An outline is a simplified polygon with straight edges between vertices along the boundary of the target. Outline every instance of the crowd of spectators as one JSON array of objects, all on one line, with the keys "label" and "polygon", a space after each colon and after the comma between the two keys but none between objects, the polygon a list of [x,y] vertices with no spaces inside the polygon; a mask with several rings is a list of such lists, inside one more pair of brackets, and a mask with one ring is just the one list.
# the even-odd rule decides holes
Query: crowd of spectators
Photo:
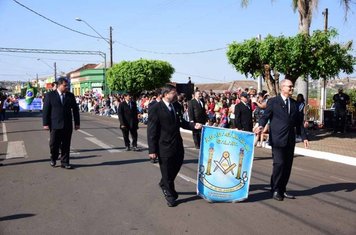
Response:
[{"label": "crowd of spectators", "polygon": [[[250,88],[240,88],[235,92],[225,92],[217,93],[211,90],[209,91],[201,91],[202,98],[208,118],[206,125],[225,128],[236,128],[234,124],[235,114],[234,116],[235,107],[240,101],[240,96],[242,92],[246,92],[250,96],[249,100],[253,115],[253,119],[254,123],[257,123],[265,108],[269,96],[267,92],[263,91],[259,93],[252,87]],[[120,103],[124,99],[122,94],[117,94],[105,96],[92,92],[87,92],[82,96],[77,96],[76,99],[81,111],[103,116],[107,116],[116,115]],[[161,97],[159,93],[153,92],[140,95],[140,96],[135,99],[137,103],[139,121],[144,124],[147,124],[149,107],[154,103],[160,101]],[[188,97],[184,94],[179,94],[176,101],[179,102],[182,108],[182,116],[185,121],[189,122],[188,109],[188,101],[193,97]],[[268,128],[267,126],[262,134],[256,138],[256,146],[260,147],[268,135]]]}]

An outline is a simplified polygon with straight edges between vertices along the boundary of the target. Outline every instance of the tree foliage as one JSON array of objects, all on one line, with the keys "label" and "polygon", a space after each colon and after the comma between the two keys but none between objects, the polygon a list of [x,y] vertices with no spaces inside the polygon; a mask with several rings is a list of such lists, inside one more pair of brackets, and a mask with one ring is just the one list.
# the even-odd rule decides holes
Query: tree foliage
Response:
[{"label": "tree foliage", "polygon": [[106,75],[109,88],[114,91],[125,91],[129,92],[133,94],[137,94],[145,90],[152,90],[161,87],[170,81],[171,76],[174,72],[174,68],[168,62],[157,60],[151,60],[142,59],[135,61],[124,61],[114,65],[114,66],[107,71]]},{"label": "tree foliage", "polygon": [[[230,43],[227,53],[228,61],[234,66],[237,71],[255,78],[262,75],[267,83],[266,79],[272,77],[271,70],[275,75],[280,73],[283,74],[294,83],[301,76],[309,76],[313,79],[325,78],[326,79],[337,76],[341,71],[348,74],[352,74],[356,59],[351,55],[352,43],[346,45],[342,45],[331,41],[337,34],[336,30],[331,30],[327,32],[321,31],[316,31],[310,36],[306,34],[299,34],[293,37],[288,37],[282,36],[276,37],[269,35],[263,40],[260,41],[254,38],[240,43],[236,42]],[[269,90],[273,95],[277,92]]]}]

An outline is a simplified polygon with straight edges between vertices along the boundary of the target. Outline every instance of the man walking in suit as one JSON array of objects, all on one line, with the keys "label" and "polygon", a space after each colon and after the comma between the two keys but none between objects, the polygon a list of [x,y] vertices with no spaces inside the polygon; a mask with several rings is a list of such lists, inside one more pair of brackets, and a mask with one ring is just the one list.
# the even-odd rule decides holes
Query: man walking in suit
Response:
[{"label": "man walking in suit", "polygon": [[79,109],[74,96],[71,92],[68,91],[68,81],[64,78],[58,78],[58,85],[57,89],[47,93],[44,99],[43,112],[43,128],[50,131],[50,146],[51,160],[50,165],[55,168],[56,162],[59,156],[59,149],[61,149],[61,167],[67,169],[72,169],[72,167],[69,163],[70,157],[70,146],[73,127],[72,114],[74,118],[74,127],[77,131],[80,127]]},{"label": "man walking in suit", "polygon": [[120,123],[120,128],[122,131],[123,136],[126,148],[126,151],[130,151],[130,144],[129,133],[131,133],[132,142],[132,146],[134,151],[138,151],[137,144],[138,132],[137,134],[138,126],[138,111],[137,107],[136,102],[132,101],[131,96],[128,94],[124,94],[124,101],[119,104],[118,112],[118,116]]},{"label": "man walking in suit", "polygon": [[[298,117],[298,112],[295,100],[291,98],[293,91],[293,84],[290,80],[286,79],[280,83],[281,89],[281,94],[268,100],[268,103],[263,115],[260,119],[258,128],[256,128],[255,133],[260,133],[269,120],[270,122],[270,135],[269,140],[272,147],[273,169],[271,180],[271,190],[273,193],[273,198],[278,201],[282,201],[284,198],[293,199],[296,197],[286,192],[286,186],[289,180],[291,172],[294,154],[296,132],[296,128]],[[303,124],[299,124],[301,129],[301,136],[306,149],[309,145]]]},{"label": "man walking in suit", "polygon": [[[177,110],[176,106],[172,104],[177,94],[175,86],[168,85],[161,90],[163,97],[161,101],[153,105],[148,116],[147,137],[149,149],[149,157],[152,159],[158,158],[162,178],[159,183],[162,190],[168,206],[172,207],[176,206],[176,199],[178,198],[178,194],[175,189],[174,181],[183,163],[184,153],[183,141],[180,132],[181,123],[179,117],[176,112]],[[197,124],[196,129],[201,128],[202,125]]]},{"label": "man walking in suit", "polygon": [[201,97],[201,92],[197,89],[194,94],[194,98],[188,103],[188,113],[189,119],[191,126],[193,138],[195,146],[196,149],[200,149],[201,131],[201,129],[196,129],[194,128],[197,123],[204,125],[207,121],[208,119],[204,104],[201,100],[202,96]]},{"label": "man walking in suit", "polygon": [[241,102],[235,106],[235,125],[238,130],[240,130],[252,132],[253,124],[252,116],[252,112],[250,104],[249,96],[246,92],[242,92],[240,95]]}]

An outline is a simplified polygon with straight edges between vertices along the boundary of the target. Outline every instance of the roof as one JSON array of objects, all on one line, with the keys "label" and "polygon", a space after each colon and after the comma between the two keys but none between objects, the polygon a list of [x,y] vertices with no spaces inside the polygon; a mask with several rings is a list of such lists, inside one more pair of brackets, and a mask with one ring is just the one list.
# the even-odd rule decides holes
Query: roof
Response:
[{"label": "roof", "polygon": [[195,88],[196,87],[201,91],[209,91],[210,89],[216,92],[233,91],[231,92],[237,91],[240,86],[243,89],[252,87],[257,89],[257,81],[253,80],[235,80],[235,81],[224,83],[201,83],[195,84]]},{"label": "roof", "polygon": [[99,64],[88,64],[84,65],[81,67],[75,70],[69,72],[66,74],[69,74],[77,72],[88,69],[94,69],[98,67],[99,66],[101,65]]}]

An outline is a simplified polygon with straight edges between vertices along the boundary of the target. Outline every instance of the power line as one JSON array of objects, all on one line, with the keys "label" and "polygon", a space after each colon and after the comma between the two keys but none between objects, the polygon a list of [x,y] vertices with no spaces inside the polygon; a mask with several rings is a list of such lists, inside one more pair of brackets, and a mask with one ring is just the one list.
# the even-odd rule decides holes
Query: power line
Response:
[{"label": "power line", "polygon": [[[181,55],[198,54],[211,52],[223,50],[227,49],[227,47],[216,48],[214,49],[202,50],[190,52],[161,52],[143,49],[140,49],[129,45],[118,41],[113,41],[125,47],[141,52],[145,52],[154,54],[175,55]],[[41,17],[48,21],[49,21],[59,26],[76,33],[86,36],[98,39],[102,39],[103,38],[97,36],[88,34],[71,28],[57,22],[43,15],[28,7],[21,3],[16,0],[13,0],[14,2],[24,8]],[[110,39],[104,38],[108,40]]]},{"label": "power line", "polygon": [[16,0],[12,0],[16,3],[22,7],[26,9],[43,18],[57,25],[66,29],[74,32],[77,33],[90,37],[94,38],[101,39],[100,37],[84,33],[77,30],[75,30],[71,28],[57,22],[39,13],[24,5]]},{"label": "power line", "polygon": [[192,77],[196,77],[205,79],[210,80],[221,82],[225,82],[227,81],[211,78],[198,75],[194,75],[182,72],[175,71],[177,72],[174,73],[185,75]]},{"label": "power line", "polygon": [[[79,60],[63,59],[47,58],[43,57],[43,59],[41,56],[41,59],[52,60],[56,61],[60,61],[77,62],[93,62],[92,60],[88,61],[90,60]],[[6,54],[0,53],[0,55],[5,56],[15,57],[24,58],[33,59],[37,59],[38,57],[25,56],[15,55]]]}]

